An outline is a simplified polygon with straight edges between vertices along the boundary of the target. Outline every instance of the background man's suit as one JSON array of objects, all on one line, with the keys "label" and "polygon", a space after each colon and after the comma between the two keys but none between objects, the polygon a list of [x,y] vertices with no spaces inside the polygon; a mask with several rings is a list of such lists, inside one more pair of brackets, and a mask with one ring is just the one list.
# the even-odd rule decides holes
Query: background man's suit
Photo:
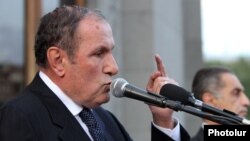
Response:
[{"label": "background man's suit", "polygon": [[[84,131],[78,122],[75,118],[66,107],[59,99],[46,85],[37,74],[32,83],[22,92],[20,97],[6,104],[1,108],[0,113],[0,140],[3,141],[58,141],[60,140],[65,141],[90,141],[88,136]],[[128,134],[118,120],[111,113],[106,110],[102,108],[97,108],[92,110],[97,116],[99,121],[104,125],[105,136],[107,141],[132,141]],[[170,138],[152,126],[152,141],[171,140]],[[185,130],[181,127],[181,138],[185,140],[189,139],[189,136]]]}]

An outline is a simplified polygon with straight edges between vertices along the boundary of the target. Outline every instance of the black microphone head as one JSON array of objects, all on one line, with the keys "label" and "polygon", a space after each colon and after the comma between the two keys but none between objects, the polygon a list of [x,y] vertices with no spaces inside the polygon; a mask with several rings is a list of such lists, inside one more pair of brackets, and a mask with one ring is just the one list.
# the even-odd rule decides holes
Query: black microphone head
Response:
[{"label": "black microphone head", "polygon": [[167,98],[168,99],[176,101],[180,101],[182,104],[187,105],[191,103],[190,98],[192,98],[193,97],[191,93],[180,87],[176,85],[172,84],[166,84],[161,88],[160,92],[160,96],[161,95]]},{"label": "black microphone head", "polygon": [[110,90],[112,94],[116,97],[123,97],[124,95],[125,86],[129,83],[124,79],[122,78],[117,78],[115,79],[111,82]]}]

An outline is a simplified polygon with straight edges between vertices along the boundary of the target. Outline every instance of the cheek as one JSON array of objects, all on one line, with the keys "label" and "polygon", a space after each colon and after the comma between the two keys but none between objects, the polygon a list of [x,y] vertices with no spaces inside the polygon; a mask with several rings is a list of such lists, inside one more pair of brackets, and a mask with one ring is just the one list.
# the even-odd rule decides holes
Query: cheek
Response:
[{"label": "cheek", "polygon": [[100,78],[101,70],[100,71],[99,66],[86,66],[88,67],[84,68],[83,69],[81,72],[81,73],[85,82],[86,81],[88,82],[86,83],[91,82],[98,82],[99,79],[100,81],[101,76]]},{"label": "cheek", "polygon": [[92,60],[88,58],[85,58],[81,60],[86,60],[83,62],[77,61],[80,63],[75,67],[77,68],[74,68],[77,74],[75,75],[80,76],[84,79],[84,80],[89,81],[89,77],[90,78],[96,77],[94,76],[98,74],[98,71],[100,71],[100,67],[101,67],[96,61],[92,59]]},{"label": "cheek", "polygon": [[231,108],[231,106],[232,104],[228,102],[225,98],[221,98],[217,100],[215,106],[216,107],[217,107],[222,110],[225,109],[226,109],[230,110]]},{"label": "cheek", "polygon": [[77,82],[80,84],[76,84],[80,90],[81,89],[82,92],[80,93],[85,93],[86,96],[86,94],[88,95],[92,95],[88,93],[94,93],[95,91],[98,87],[99,82],[101,78],[99,71],[99,66],[88,65],[87,67],[85,64],[85,67],[78,71],[75,75],[75,79],[79,81]]},{"label": "cheek", "polygon": [[233,102],[229,100],[221,100],[219,104],[220,105],[220,109],[223,109],[221,110],[225,109],[230,110],[228,111],[236,112],[238,107],[238,103],[235,101]]}]

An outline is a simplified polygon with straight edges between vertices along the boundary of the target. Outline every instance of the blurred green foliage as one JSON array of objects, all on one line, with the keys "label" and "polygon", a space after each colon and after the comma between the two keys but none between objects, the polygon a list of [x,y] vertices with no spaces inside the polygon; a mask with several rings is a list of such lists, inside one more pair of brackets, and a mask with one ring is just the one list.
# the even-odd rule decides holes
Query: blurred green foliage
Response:
[{"label": "blurred green foliage", "polygon": [[[239,59],[232,61],[219,61],[215,60],[213,61],[209,61],[205,62],[205,65],[208,66],[222,66],[226,67],[230,69],[237,75],[245,89],[246,96],[247,95],[250,99],[250,59],[248,58],[239,58]],[[250,109],[249,107],[249,112],[247,118],[250,119]]]}]

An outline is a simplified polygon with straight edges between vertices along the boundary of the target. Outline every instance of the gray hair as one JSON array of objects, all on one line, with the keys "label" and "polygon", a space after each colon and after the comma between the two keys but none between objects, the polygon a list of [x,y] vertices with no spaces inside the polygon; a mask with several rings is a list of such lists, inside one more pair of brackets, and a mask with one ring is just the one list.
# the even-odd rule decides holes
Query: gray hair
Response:
[{"label": "gray hair", "polygon": [[100,11],[96,10],[93,10],[86,8],[74,5],[72,6],[62,6],[57,8],[53,11],[45,15],[41,18],[41,22],[38,29],[36,36],[35,45],[35,52],[36,62],[39,66],[44,67],[48,66],[47,65],[47,58],[46,54],[48,49],[52,46],[56,46],[66,51],[68,55],[72,62],[74,55],[78,47],[78,39],[76,36],[77,31],[76,31],[80,21],[86,18],[87,17],[94,17],[98,20],[106,21],[106,18],[102,15]]},{"label": "gray hair", "polygon": [[227,73],[233,74],[233,72],[226,68],[218,67],[213,67],[209,68],[203,68],[197,71],[197,72],[194,77],[192,85],[192,91],[197,99],[201,100],[202,97],[205,92],[210,92],[214,94],[215,96],[219,96],[220,95],[216,92],[220,89],[223,88],[225,84],[222,82],[221,78],[222,74]]}]

